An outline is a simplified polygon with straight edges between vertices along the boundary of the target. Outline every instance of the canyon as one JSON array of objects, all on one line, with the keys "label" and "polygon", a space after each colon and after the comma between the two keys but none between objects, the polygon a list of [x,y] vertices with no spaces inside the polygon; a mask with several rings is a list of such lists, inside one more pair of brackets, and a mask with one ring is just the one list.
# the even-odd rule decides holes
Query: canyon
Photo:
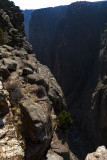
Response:
[{"label": "canyon", "polygon": [[107,2],[75,2],[70,5],[34,10],[29,10],[21,11],[14,3],[7,0],[0,0],[0,159],[3,160],[81,160],[100,160],[107,159],[107,75]]},{"label": "canyon", "polygon": [[[61,7],[50,8],[35,10],[32,15],[29,25],[29,40],[32,45],[35,52],[39,61],[48,66],[55,77],[57,81],[61,87],[64,93],[67,104],[67,110],[70,112],[75,124],[79,130],[89,143],[88,146],[89,150],[91,151],[95,150],[98,146],[103,145],[107,146],[107,127],[106,120],[107,122],[106,97],[106,91],[107,87],[106,80],[106,53],[107,23],[107,2],[105,1],[103,2],[75,2],[70,5]],[[57,14],[56,10],[59,10],[58,17]],[[53,12],[53,14],[50,14],[50,10]],[[62,13],[59,12],[63,9]],[[58,18],[57,20],[56,15]]]},{"label": "canyon", "polygon": [[[38,59],[39,60],[40,60],[42,64],[44,61],[45,55],[45,51],[50,43],[52,42],[54,35],[56,30],[57,24],[60,20],[61,19],[65,16],[66,10],[66,6],[63,6],[59,7],[51,8],[45,9],[47,8],[35,10],[32,14],[31,19],[29,23],[29,41],[32,45]],[[35,36],[32,36],[33,35]]]}]

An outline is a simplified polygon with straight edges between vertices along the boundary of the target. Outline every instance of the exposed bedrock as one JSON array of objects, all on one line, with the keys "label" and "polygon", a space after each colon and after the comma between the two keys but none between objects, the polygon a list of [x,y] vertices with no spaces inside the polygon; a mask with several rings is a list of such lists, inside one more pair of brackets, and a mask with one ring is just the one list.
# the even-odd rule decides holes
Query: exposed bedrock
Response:
[{"label": "exposed bedrock", "polygon": [[[63,93],[60,87],[51,73],[47,66],[42,65],[37,60],[31,46],[27,40],[24,32],[23,23],[24,19],[23,15],[18,7],[17,7],[11,2],[7,0],[0,0],[0,7],[3,9],[0,9],[0,72],[0,160],[8,160],[6,159],[14,160],[40,160],[44,158],[48,157],[48,160],[53,157],[51,154],[47,155],[51,151],[52,154],[63,159],[66,155],[68,160],[72,160],[71,152],[68,145],[65,137],[65,133],[61,133],[63,136],[61,140],[57,139],[60,143],[60,152],[56,151],[55,141],[53,138],[55,134],[57,138],[57,129],[59,132],[56,119],[58,114],[64,109],[66,110],[66,104]],[[51,146],[52,141],[54,144],[54,150]]]}]

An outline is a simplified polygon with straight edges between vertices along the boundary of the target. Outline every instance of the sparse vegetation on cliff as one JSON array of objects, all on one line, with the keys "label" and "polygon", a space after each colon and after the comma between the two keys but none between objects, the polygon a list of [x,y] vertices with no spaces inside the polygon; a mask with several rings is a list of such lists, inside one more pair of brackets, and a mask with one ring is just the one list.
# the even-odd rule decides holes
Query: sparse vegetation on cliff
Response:
[{"label": "sparse vegetation on cliff", "polygon": [[64,131],[70,128],[73,122],[73,120],[71,118],[71,114],[69,112],[63,111],[58,115],[57,119],[58,125],[58,127]]}]

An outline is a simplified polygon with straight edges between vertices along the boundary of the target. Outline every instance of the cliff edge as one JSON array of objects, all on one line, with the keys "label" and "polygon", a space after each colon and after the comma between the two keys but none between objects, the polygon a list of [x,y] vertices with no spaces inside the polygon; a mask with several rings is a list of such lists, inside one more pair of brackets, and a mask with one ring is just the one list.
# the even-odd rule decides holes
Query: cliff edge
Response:
[{"label": "cliff edge", "polygon": [[[7,0],[2,0],[0,3],[0,17],[1,21],[0,26],[0,159],[7,160],[7,159],[18,160],[22,160],[24,159],[29,160],[52,159],[52,155],[57,159],[73,159],[67,143],[65,134],[60,131],[56,126],[56,118],[59,113],[64,109],[66,109],[66,105],[62,90],[57,83],[55,79],[48,68],[49,67],[44,66],[37,61],[35,55],[32,51],[32,47],[28,42],[25,36],[23,23],[24,19],[23,15],[18,7],[15,6],[14,3]],[[56,138],[59,146],[55,143]]]}]

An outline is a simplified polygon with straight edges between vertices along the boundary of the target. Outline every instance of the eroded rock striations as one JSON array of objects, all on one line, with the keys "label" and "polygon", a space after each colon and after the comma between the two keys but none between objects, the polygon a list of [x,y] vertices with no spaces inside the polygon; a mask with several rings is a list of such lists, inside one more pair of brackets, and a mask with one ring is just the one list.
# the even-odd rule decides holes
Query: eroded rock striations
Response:
[{"label": "eroded rock striations", "polygon": [[[64,92],[68,105],[68,109],[71,113],[73,118],[79,125],[79,127],[84,135],[87,135],[86,138],[90,144],[92,144],[91,148],[95,149],[99,145],[107,145],[107,112],[106,108],[107,104],[107,97],[106,99],[107,89],[106,77],[107,71],[107,64],[106,59],[107,55],[107,31],[106,27],[107,17],[107,2],[98,2],[94,3],[88,2],[77,2],[73,3],[67,7],[66,15],[61,19],[57,25],[56,30],[53,40],[49,44],[49,46],[47,46],[36,39],[34,38],[41,37],[46,33],[41,32],[37,32],[35,30],[34,34],[30,33],[33,39],[35,39],[35,48],[39,48],[38,51],[39,56],[42,56],[41,52],[39,52],[40,49],[45,46],[46,47],[44,63],[49,67],[56,78],[58,82],[61,86]],[[42,23],[46,20],[38,19],[36,15],[37,13],[41,18],[44,14],[42,10],[40,11],[36,11],[32,18],[32,24],[31,28],[35,27],[35,23],[37,24],[36,28],[39,28],[43,26]],[[50,26],[51,20],[48,20],[48,25]],[[33,23],[33,21],[36,17],[36,19]]]},{"label": "eroded rock striations", "polygon": [[22,10],[22,12],[24,15],[24,26],[26,35],[29,40],[29,24],[31,17],[31,15],[34,10],[32,9],[30,10]]},{"label": "eroded rock striations", "polygon": [[[7,160],[7,159],[16,160],[24,160],[22,159],[31,160],[35,160],[46,159],[51,160],[53,156],[58,157],[61,159],[65,159],[66,156],[68,160],[72,159],[72,155],[70,151],[64,134],[60,133],[64,138],[59,140],[57,132],[61,132],[56,126],[56,119],[57,115],[61,110],[66,109],[66,105],[64,97],[61,89],[54,78],[49,69],[38,62],[35,55],[32,51],[31,45],[27,41],[23,29],[23,22],[24,18],[19,8],[15,7],[13,3],[7,0],[0,1],[0,17],[3,22],[0,26],[1,38],[0,45],[0,159]],[[57,139],[57,143],[59,141],[59,145],[60,150],[57,150],[57,145],[54,140]]]},{"label": "eroded rock striations", "polygon": [[54,37],[55,32],[57,27],[57,24],[61,18],[65,16],[66,10],[66,6],[60,6],[62,7],[47,8],[35,10],[32,14],[31,19],[29,25],[29,41],[32,45],[33,49],[36,54],[39,61],[43,63],[44,63],[45,53],[46,50],[49,45],[52,41]]}]

